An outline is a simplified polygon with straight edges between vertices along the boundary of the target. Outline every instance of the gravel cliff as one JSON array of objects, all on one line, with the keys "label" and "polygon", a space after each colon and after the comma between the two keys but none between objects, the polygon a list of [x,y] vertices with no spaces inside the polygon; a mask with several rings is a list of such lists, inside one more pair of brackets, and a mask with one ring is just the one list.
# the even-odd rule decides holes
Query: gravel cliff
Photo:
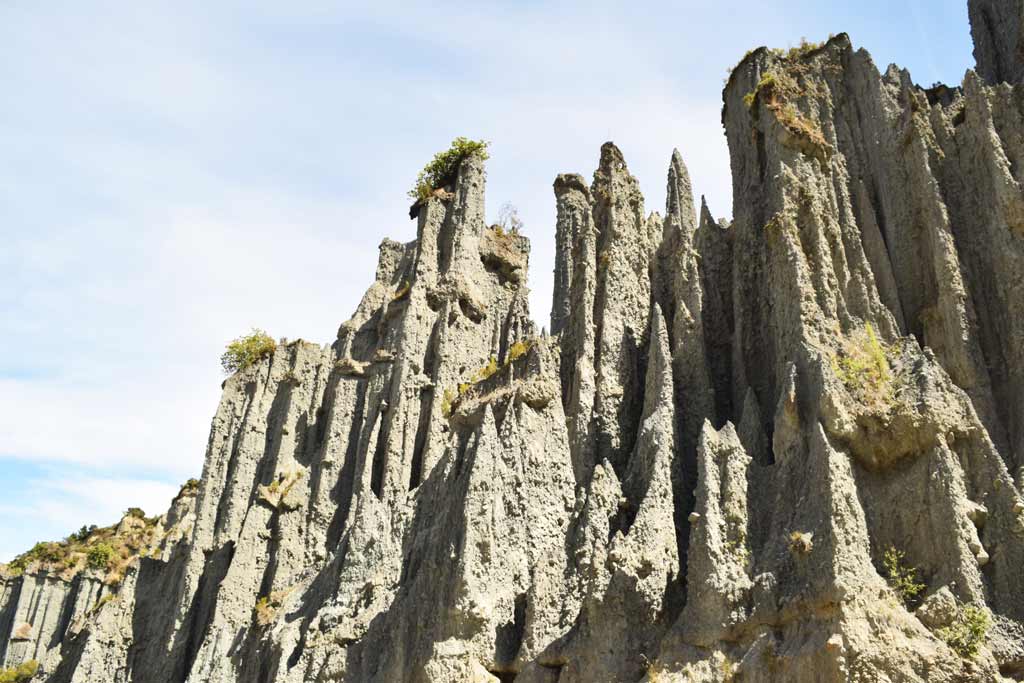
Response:
[{"label": "gravel cliff", "polygon": [[[1024,681],[1024,82],[1024,0],[972,0],[969,5],[978,65],[958,87],[920,88],[895,65],[882,71],[844,35],[788,51],[753,50],[733,70],[724,91],[722,116],[733,172],[733,221],[719,222],[694,199],[684,159],[671,154],[665,215],[651,214],[619,148],[606,142],[591,183],[572,173],[556,177],[556,266],[550,332],[536,331],[527,306],[528,241],[484,223],[484,162],[468,156],[453,182],[419,206],[416,241],[382,243],[376,279],[331,346],[295,341],[228,379],[213,423],[198,495],[167,523],[180,532],[132,567],[111,598],[89,607],[105,590],[85,575],[70,583],[44,575],[11,576],[0,585],[0,624],[6,665],[37,657],[47,683],[278,683],[362,681],[569,683],[599,681]],[[963,636],[970,623],[987,625],[977,639]]]}]

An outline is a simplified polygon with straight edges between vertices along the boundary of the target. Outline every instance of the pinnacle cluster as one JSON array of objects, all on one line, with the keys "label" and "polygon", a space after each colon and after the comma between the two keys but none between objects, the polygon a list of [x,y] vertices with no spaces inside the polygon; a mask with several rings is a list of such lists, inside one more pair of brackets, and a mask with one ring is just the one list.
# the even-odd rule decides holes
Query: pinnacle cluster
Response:
[{"label": "pinnacle cluster", "polygon": [[0,577],[0,666],[37,662],[36,680],[51,683],[260,683],[345,682],[842,681],[1024,681],[1024,52],[1024,0],[970,0],[977,66],[958,87],[921,88],[894,65],[883,72],[844,35],[786,52],[758,48],[735,67],[723,92],[723,119],[733,174],[733,220],[717,222],[706,205],[696,206],[683,156],[671,154],[665,215],[650,212],[619,148],[604,144],[592,180],[566,173],[554,180],[556,260],[549,332],[537,332],[527,307],[528,239],[485,222],[485,167],[480,155],[466,155],[449,185],[416,201],[417,239],[406,244],[384,240],[374,281],[331,345],[291,342],[228,378],[212,425],[202,479],[152,526],[162,534],[112,582],[89,568],[64,576],[41,565]]}]

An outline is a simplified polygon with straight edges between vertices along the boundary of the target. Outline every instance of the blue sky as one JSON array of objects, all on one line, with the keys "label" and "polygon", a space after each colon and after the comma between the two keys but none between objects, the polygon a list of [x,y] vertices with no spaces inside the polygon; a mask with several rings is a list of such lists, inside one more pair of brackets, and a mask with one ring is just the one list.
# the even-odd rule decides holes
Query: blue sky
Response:
[{"label": "blue sky", "polygon": [[58,539],[85,523],[111,524],[129,505],[160,513],[183,480],[200,474],[208,427],[220,393],[219,353],[227,341],[257,325],[278,336],[330,342],[372,278],[380,239],[413,239],[405,194],[423,163],[458,134],[491,141],[487,210],[493,215],[506,200],[517,205],[533,244],[531,278],[533,315],[543,324],[549,315],[554,214],[551,184],[557,172],[592,173],[603,141],[617,141],[647,197],[647,210],[662,210],[669,154],[677,146],[716,216],[732,214],[727,153],[719,119],[722,78],[747,49],[763,44],[783,47],[845,31],[883,67],[892,61],[909,69],[918,83],[957,82],[973,64],[965,0],[824,2],[475,2],[433,4],[297,2],[93,2],[6,0],[0,4],[0,348],[0,467],[6,491],[0,503],[0,561],[42,539]]}]

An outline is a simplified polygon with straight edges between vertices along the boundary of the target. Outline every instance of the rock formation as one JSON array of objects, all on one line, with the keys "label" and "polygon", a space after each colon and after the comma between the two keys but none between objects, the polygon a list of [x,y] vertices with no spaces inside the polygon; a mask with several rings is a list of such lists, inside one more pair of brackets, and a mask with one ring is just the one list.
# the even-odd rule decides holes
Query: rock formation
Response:
[{"label": "rock formation", "polygon": [[697,211],[683,158],[671,155],[665,215],[649,214],[619,148],[605,143],[590,186],[578,175],[558,175],[555,284],[549,335],[536,333],[527,308],[528,242],[484,223],[484,167],[479,157],[465,158],[452,185],[418,204],[416,241],[382,243],[376,279],[331,347],[295,341],[228,379],[212,426],[201,485],[189,508],[171,510],[166,526],[184,530],[135,563],[106,602],[85,574],[70,583],[39,573],[5,578],[0,606],[5,665],[37,657],[48,683],[298,683],[304,681],[514,681],[521,683],[604,681],[1024,681],[1024,83],[1021,0],[971,0],[978,66],[959,87],[919,88],[896,66],[881,71],[844,36],[786,51],[754,50],[733,70],[722,97],[735,197],[732,223],[716,222],[705,204]]}]

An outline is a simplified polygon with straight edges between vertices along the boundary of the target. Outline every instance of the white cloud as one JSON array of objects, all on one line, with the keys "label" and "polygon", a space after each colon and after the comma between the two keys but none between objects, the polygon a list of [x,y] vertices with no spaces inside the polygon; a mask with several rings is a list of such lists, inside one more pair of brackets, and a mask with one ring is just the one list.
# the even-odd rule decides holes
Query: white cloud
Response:
[{"label": "white cloud", "polygon": [[159,515],[167,510],[179,487],[155,480],[88,476],[72,477],[69,471],[41,470],[39,475],[22,482],[14,503],[7,502],[0,507],[0,515],[7,520],[15,520],[0,537],[0,562],[9,561],[32,546],[35,542],[60,540],[83,525],[95,524],[104,526],[116,523],[128,507],[140,507],[150,515]]}]

